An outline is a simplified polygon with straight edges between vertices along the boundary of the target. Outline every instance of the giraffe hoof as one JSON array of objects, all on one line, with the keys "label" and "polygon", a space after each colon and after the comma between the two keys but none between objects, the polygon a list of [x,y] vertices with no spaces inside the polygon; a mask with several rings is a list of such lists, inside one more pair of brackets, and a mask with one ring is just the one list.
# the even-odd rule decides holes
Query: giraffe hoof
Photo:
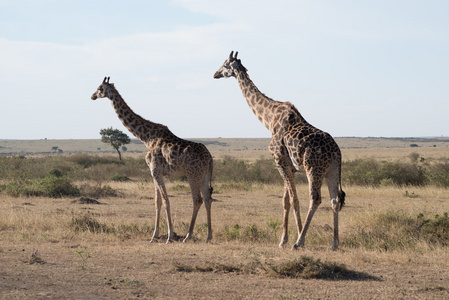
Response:
[{"label": "giraffe hoof", "polygon": [[304,248],[304,244],[294,244],[291,250],[299,250],[300,248]]},{"label": "giraffe hoof", "polygon": [[330,249],[332,251],[337,251],[338,249],[338,245],[332,245]]}]

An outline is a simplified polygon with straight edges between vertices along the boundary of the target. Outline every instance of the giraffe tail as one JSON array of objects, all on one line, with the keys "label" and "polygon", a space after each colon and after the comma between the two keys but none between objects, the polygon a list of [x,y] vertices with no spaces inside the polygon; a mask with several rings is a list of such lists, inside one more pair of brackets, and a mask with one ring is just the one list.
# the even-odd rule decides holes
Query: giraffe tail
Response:
[{"label": "giraffe tail", "polygon": [[341,177],[341,163],[340,161],[339,180],[339,190],[337,194],[339,206],[339,210],[341,210],[345,204],[345,199],[346,193],[342,190]]},{"label": "giraffe tail", "polygon": [[213,159],[211,158],[209,165],[209,182],[210,196],[212,196],[213,192],[212,182],[213,166]]},{"label": "giraffe tail", "polygon": [[346,194],[345,193],[341,188],[341,187],[340,185],[340,190],[338,192],[338,196],[339,210],[341,210],[345,204],[345,198]]}]

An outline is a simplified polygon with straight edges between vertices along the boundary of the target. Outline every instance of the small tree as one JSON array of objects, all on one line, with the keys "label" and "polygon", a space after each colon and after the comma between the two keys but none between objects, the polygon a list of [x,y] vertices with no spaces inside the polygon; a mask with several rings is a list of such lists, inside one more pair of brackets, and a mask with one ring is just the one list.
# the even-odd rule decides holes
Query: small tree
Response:
[{"label": "small tree", "polygon": [[113,129],[111,126],[110,128],[102,129],[100,130],[101,140],[103,142],[111,145],[118,153],[120,161],[121,159],[121,153],[119,149],[123,145],[129,144],[131,141],[128,135],[117,129]]}]

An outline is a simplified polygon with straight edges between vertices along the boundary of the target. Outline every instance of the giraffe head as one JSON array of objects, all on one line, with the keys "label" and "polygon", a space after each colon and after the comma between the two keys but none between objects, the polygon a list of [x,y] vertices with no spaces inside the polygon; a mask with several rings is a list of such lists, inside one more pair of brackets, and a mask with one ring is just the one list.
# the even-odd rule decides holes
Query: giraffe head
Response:
[{"label": "giraffe head", "polygon": [[236,72],[237,71],[242,71],[246,72],[247,70],[241,63],[240,59],[237,59],[238,52],[235,53],[235,57],[232,50],[229,56],[229,57],[219,69],[215,72],[214,77],[216,79],[224,77],[226,78],[233,77],[237,77]]},{"label": "giraffe head", "polygon": [[111,93],[114,86],[114,84],[109,82],[110,77],[105,77],[102,83],[91,97],[92,100],[96,100],[98,98],[110,98]]}]

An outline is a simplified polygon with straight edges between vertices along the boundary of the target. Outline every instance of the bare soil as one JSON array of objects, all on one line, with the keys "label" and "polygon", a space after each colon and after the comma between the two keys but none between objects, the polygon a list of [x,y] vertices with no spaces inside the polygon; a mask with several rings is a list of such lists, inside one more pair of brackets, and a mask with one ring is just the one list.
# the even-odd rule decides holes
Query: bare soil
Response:
[{"label": "bare soil", "polygon": [[[405,262],[379,257],[374,261],[366,262],[362,261],[363,254],[357,253],[358,259],[347,258],[355,254],[344,249],[334,254],[325,249],[309,247],[301,252],[274,249],[274,245],[270,246],[256,246],[214,243],[208,245],[198,242],[187,246],[181,243],[163,244],[151,244],[146,241],[139,242],[102,244],[88,243],[77,244],[69,243],[57,243],[2,245],[0,279],[1,299],[147,299],[151,298],[164,299],[237,299],[383,299],[447,299],[449,295],[449,277],[446,266],[442,266],[437,262],[413,261]],[[356,275],[347,278],[330,280],[314,279],[275,278],[262,274],[244,274],[228,272],[181,272],[175,270],[174,263],[181,263],[195,265],[200,265],[210,261],[226,264],[232,263],[251,262],[251,255],[267,256],[264,252],[268,252],[271,260],[276,260],[278,256],[285,258],[302,254],[317,256],[331,261],[350,260],[345,265]],[[73,252],[87,246],[91,256],[84,264]],[[40,263],[29,263],[29,258],[34,249],[39,249]]]}]

